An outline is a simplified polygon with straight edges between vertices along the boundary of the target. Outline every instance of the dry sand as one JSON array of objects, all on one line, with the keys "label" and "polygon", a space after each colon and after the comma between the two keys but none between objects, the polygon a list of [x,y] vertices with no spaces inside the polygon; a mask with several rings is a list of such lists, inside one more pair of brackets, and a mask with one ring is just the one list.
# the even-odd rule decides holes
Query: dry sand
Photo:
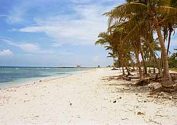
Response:
[{"label": "dry sand", "polygon": [[49,78],[41,82],[37,82],[33,84],[24,85],[0,90],[0,125],[177,125],[177,100],[175,95],[171,96],[167,94],[162,93],[153,95],[149,95],[149,91],[147,87],[135,87],[131,86],[130,82],[124,81],[122,80],[110,79],[110,76],[115,76],[121,73],[118,71],[112,71],[109,69],[91,69],[93,70],[86,71],[62,78],[57,78],[53,79]]}]

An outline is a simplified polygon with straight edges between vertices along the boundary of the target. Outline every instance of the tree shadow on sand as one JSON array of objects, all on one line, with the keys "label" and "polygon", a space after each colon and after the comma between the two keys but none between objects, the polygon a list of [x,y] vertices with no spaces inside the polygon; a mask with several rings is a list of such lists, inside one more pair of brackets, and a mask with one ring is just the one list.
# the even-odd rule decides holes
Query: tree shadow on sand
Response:
[{"label": "tree shadow on sand", "polygon": [[104,82],[103,86],[104,85],[106,88],[107,86],[109,91],[110,89],[111,93],[115,93],[120,96],[122,93],[133,94],[138,96],[136,97],[145,97],[144,99],[148,101],[149,99],[153,99],[155,103],[160,103],[160,104],[165,101],[168,101],[166,100],[173,102],[170,104],[175,105],[177,104],[177,92],[170,93],[158,92],[154,92],[147,86],[149,85],[141,86],[137,86],[134,84],[138,81],[137,80],[131,81],[127,81],[120,78],[120,76],[107,76],[109,77],[105,77],[102,79]]},{"label": "tree shadow on sand", "polygon": [[107,76],[109,77],[105,77],[101,80],[105,81],[105,84],[104,85],[115,88],[111,90],[115,90],[112,92],[118,92],[123,93],[121,92],[128,93],[145,93],[150,92],[150,88],[146,85],[147,86],[138,86],[134,84],[139,80],[137,80],[127,81],[122,79],[122,76]]}]

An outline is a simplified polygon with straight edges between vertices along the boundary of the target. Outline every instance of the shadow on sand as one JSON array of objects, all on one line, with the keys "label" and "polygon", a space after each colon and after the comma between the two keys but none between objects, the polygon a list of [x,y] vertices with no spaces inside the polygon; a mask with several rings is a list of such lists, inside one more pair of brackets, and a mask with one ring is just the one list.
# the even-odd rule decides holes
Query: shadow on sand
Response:
[{"label": "shadow on sand", "polygon": [[122,76],[107,76],[109,77],[105,77],[101,80],[105,81],[106,85],[105,83],[104,85],[115,88],[111,90],[115,90],[112,92],[118,92],[123,93],[121,92],[126,93],[145,93],[150,92],[150,90],[148,86],[147,85],[145,86],[136,86],[135,84],[138,80],[127,81],[122,79]]},{"label": "shadow on sand", "polygon": [[141,86],[137,86],[134,84],[138,81],[137,80],[131,81],[127,81],[120,78],[120,76],[107,76],[109,77],[105,77],[102,79],[104,82],[103,86],[108,87],[108,91],[109,89],[111,93],[115,93],[120,96],[123,93],[132,94],[137,95],[137,99],[139,97],[143,97],[144,100],[148,101],[149,99],[153,99],[154,103],[158,103],[161,104],[163,102],[170,101],[172,105],[176,105],[177,103],[177,92],[170,93],[160,92],[156,92],[158,93],[151,91],[151,89],[147,86],[149,85]]}]

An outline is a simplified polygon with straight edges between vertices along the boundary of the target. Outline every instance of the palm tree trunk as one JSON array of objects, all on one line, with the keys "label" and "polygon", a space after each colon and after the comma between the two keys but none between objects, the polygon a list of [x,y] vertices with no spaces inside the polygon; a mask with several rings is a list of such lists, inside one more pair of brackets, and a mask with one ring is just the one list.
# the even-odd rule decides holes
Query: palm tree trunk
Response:
[{"label": "palm tree trunk", "polygon": [[163,62],[163,69],[164,69],[163,73],[163,77],[166,81],[167,80],[171,81],[171,77],[169,71],[168,58],[167,51],[165,47],[165,43],[161,33],[161,29],[160,26],[157,25],[156,28],[157,33],[159,40],[161,48],[161,54],[163,58],[162,60]]},{"label": "palm tree trunk", "polygon": [[[153,66],[153,72],[155,75],[156,72],[156,68],[154,64]],[[154,63],[155,63],[155,62],[154,61]]]},{"label": "palm tree trunk", "polygon": [[170,44],[171,40],[171,37],[173,29],[170,27],[169,30],[169,36],[168,41],[167,52],[167,56],[169,53]]},{"label": "palm tree trunk", "polygon": [[153,53],[154,60],[154,64],[157,64],[155,65],[154,65],[158,70],[159,75],[162,76],[162,68],[160,64],[161,64],[160,59],[159,61],[155,55],[155,53]]},{"label": "palm tree trunk", "polygon": [[124,67],[122,65],[122,74],[125,75]]},{"label": "palm tree trunk", "polygon": [[127,71],[127,75],[130,76],[131,74],[129,68],[127,66],[125,67]]},{"label": "palm tree trunk", "polygon": [[[157,67],[159,75],[162,76],[162,68],[160,64],[161,63],[157,58],[154,52],[152,52],[152,53],[154,60],[154,67]],[[155,66],[155,64],[156,64],[156,65]]]},{"label": "palm tree trunk", "polygon": [[143,78],[143,76],[141,66],[139,56],[137,52],[135,52],[136,59],[137,61],[138,67],[140,78],[141,81]]},{"label": "palm tree trunk", "polygon": [[142,58],[144,70],[144,74],[147,75],[147,67],[145,61],[144,55],[141,47],[140,49],[140,53]]}]

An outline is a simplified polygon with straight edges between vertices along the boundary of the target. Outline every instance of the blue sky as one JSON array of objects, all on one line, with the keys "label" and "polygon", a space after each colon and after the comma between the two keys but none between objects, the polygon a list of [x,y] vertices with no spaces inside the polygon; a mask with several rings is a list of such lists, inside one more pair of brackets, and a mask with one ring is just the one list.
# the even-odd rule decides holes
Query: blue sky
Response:
[{"label": "blue sky", "polygon": [[29,0],[31,1],[23,0],[0,0],[0,65],[30,66],[74,66],[78,64],[85,66],[95,66],[100,65],[104,66],[108,65],[112,63],[112,59],[106,58],[107,54],[103,47],[94,45],[94,41],[95,42],[99,33],[105,30],[107,25],[106,18],[102,14],[107,11],[111,9],[119,4],[123,2],[123,0],[102,0],[98,1],[90,0]]},{"label": "blue sky", "polygon": [[[0,65],[28,66],[74,66],[78,64],[85,66],[95,66],[100,65],[104,66],[112,64],[112,59],[106,57],[107,53],[103,47],[94,45],[94,41],[95,42],[99,33],[106,30],[107,24],[107,19],[102,14],[110,10],[114,7],[125,1],[123,0],[101,0],[97,1],[93,0],[0,0]],[[177,47],[176,44],[175,37],[173,37],[172,42],[172,48]]]}]

